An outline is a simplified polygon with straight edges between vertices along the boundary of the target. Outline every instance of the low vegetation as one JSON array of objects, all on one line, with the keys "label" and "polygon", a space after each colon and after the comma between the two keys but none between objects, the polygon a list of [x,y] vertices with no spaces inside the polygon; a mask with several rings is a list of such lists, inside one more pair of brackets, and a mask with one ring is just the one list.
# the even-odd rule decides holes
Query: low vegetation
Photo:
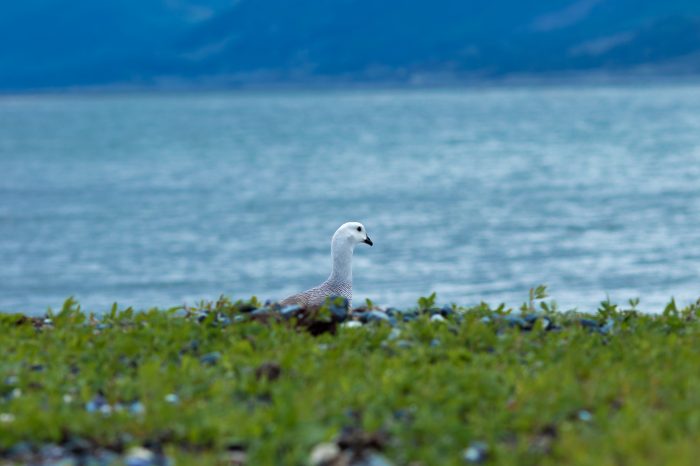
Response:
[{"label": "low vegetation", "polygon": [[560,312],[554,303],[543,301],[545,288],[537,288],[521,308],[479,306],[464,308],[455,306],[435,307],[436,296],[422,298],[412,310],[379,309],[371,303],[347,316],[340,301],[314,312],[263,305],[257,301],[204,303],[194,309],[134,311],[113,309],[100,316],[85,313],[70,299],[61,311],[39,318],[0,314],[0,464],[93,464],[388,465],[620,465],[697,464],[700,453],[700,305],[680,309],[672,302],[656,316],[638,313],[635,301],[621,307],[605,301],[595,313]]}]

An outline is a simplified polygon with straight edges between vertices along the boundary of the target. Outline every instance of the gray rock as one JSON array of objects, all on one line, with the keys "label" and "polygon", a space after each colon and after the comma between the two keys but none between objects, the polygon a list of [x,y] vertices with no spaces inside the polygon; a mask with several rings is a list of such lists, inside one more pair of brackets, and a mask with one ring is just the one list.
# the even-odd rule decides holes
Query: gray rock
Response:
[{"label": "gray rock", "polygon": [[360,320],[365,323],[374,322],[384,322],[391,323],[391,318],[385,312],[381,311],[374,310],[360,314]]},{"label": "gray rock", "polygon": [[221,358],[221,353],[217,351],[218,352],[214,352],[208,353],[200,357],[200,362],[205,365],[214,365],[218,363],[218,362]]},{"label": "gray rock", "polygon": [[473,464],[477,464],[485,462],[488,458],[488,446],[486,443],[479,441],[475,441],[470,444],[463,452],[463,459],[467,462]]},{"label": "gray rock", "polygon": [[285,318],[290,318],[293,316],[298,312],[302,310],[301,306],[294,304],[296,305],[291,305],[283,307],[280,311],[281,315]]}]

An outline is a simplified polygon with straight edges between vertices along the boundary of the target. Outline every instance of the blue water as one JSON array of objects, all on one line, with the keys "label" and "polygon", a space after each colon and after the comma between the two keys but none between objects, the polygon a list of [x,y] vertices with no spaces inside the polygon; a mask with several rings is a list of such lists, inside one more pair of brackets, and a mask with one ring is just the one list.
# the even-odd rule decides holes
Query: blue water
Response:
[{"label": "blue water", "polygon": [[700,297],[700,87],[649,87],[484,89],[444,91],[378,91],[106,96],[0,96],[0,310],[41,312],[73,295],[88,309],[102,311],[115,301],[137,307],[166,307],[220,296],[278,298],[321,282],[329,273],[329,237],[344,220],[364,221],[376,246],[359,246],[355,256],[355,296],[386,305],[409,306],[418,297],[437,290],[439,302],[521,304],[530,287],[545,282],[561,307],[588,310],[607,297],[620,302],[639,296],[642,310],[657,311],[673,296],[682,304]]}]

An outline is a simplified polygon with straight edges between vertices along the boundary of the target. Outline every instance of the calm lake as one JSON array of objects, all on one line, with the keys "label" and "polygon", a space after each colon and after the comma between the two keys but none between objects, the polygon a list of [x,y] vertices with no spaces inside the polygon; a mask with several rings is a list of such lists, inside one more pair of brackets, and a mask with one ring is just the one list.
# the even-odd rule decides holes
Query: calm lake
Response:
[{"label": "calm lake", "polygon": [[639,296],[642,310],[659,311],[672,296],[683,305],[700,297],[700,87],[676,86],[536,88],[415,91],[351,91],[84,96],[0,96],[0,311],[40,313],[73,295],[89,310],[104,311],[116,300],[121,306],[167,307],[220,296],[276,298],[316,285],[328,276],[330,236],[340,224],[351,219],[364,222],[376,246],[359,246],[355,254],[355,304],[368,297],[380,305],[409,306],[420,296],[436,290],[439,302],[522,304],[530,288],[544,282],[561,307],[590,310],[607,297],[622,303]]}]

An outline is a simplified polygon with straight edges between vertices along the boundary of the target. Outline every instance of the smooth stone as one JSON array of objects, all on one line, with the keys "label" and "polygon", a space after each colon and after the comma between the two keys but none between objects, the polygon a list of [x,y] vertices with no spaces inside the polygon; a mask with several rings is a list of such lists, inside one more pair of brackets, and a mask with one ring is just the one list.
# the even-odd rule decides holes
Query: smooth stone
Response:
[{"label": "smooth stone", "polygon": [[200,357],[200,361],[202,364],[209,365],[215,365],[219,361],[221,357],[221,353],[217,351],[218,352],[214,352],[208,353]]},{"label": "smooth stone", "polygon": [[363,460],[353,463],[353,465],[362,466],[393,466],[394,463],[390,462],[386,457],[378,453],[372,453]]},{"label": "smooth stone", "polygon": [[358,328],[363,326],[362,322],[353,320],[354,321],[348,321],[342,324],[343,327],[348,328]]},{"label": "smooth stone", "polygon": [[281,315],[286,318],[288,318],[292,316],[297,312],[303,309],[302,308],[301,306],[294,304],[296,305],[291,305],[283,307],[280,311]]},{"label": "smooth stone", "polygon": [[105,398],[101,395],[96,395],[94,398],[86,403],[85,408],[88,412],[96,412],[100,410],[106,403]]},{"label": "smooth stone", "polygon": [[309,462],[312,466],[323,466],[331,464],[336,460],[341,451],[336,443],[327,442],[316,445],[311,452]]},{"label": "smooth stone", "polygon": [[129,411],[133,414],[143,414],[145,411],[145,406],[140,401],[136,401],[129,406]]},{"label": "smooth stone", "polygon": [[153,452],[145,448],[141,447],[134,447],[129,450],[125,459],[126,466],[150,466],[154,464],[155,456]]},{"label": "smooth stone", "polygon": [[466,462],[476,464],[484,462],[488,457],[488,446],[486,443],[479,441],[475,441],[470,444],[468,448],[464,450],[463,454],[463,458]]},{"label": "smooth stone", "polygon": [[506,319],[508,323],[508,325],[512,327],[517,326],[521,328],[521,329],[525,329],[528,330],[532,328],[532,324],[529,323],[524,319],[520,317],[512,316],[507,316]]},{"label": "smooth stone", "polygon": [[343,298],[345,302],[345,306],[341,306],[333,305],[329,306],[328,308],[334,320],[338,322],[344,322],[347,318],[349,312],[348,307],[348,301],[344,298]]},{"label": "smooth stone", "polygon": [[232,322],[233,321],[229,318],[227,317],[221,317],[223,318],[219,318],[218,320],[221,325],[226,326],[230,325]]},{"label": "smooth stone", "polygon": [[391,321],[390,317],[383,311],[370,311],[364,313],[360,315],[360,320],[367,323],[372,322],[382,321],[389,322]]},{"label": "smooth stone", "polygon": [[615,322],[613,318],[608,318],[605,324],[598,330],[603,334],[608,334],[614,331]]},{"label": "smooth stone", "polygon": [[396,308],[390,307],[386,309],[385,308],[385,312],[390,316],[394,316],[396,314],[401,314],[404,312]]},{"label": "smooth stone", "polygon": [[585,328],[593,329],[597,330],[599,328],[599,324],[595,321],[590,319],[579,319],[579,323]]},{"label": "smooth stone", "polygon": [[399,338],[401,334],[401,330],[397,328],[393,328],[387,337],[387,340],[395,340]]}]

